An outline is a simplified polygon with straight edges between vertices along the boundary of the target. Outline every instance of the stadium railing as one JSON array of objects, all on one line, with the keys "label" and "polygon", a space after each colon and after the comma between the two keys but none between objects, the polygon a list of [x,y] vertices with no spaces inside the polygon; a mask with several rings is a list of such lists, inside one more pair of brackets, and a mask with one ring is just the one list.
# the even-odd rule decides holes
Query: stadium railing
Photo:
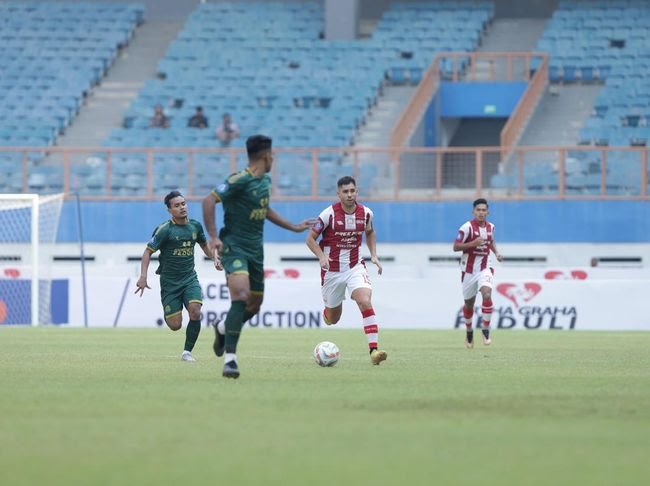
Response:
[{"label": "stadium railing", "polygon": [[512,146],[521,132],[525,121],[538,102],[548,81],[548,57],[546,53],[538,52],[444,52],[436,55],[433,61],[424,74],[422,79],[391,133],[391,147],[401,147],[407,145],[418,123],[440,84],[441,80],[454,82],[459,81],[485,82],[498,81],[529,81],[529,85],[502,132],[501,136],[502,146]]},{"label": "stadium railing", "polygon": [[[505,158],[503,147],[427,148],[324,148],[274,148],[276,159],[273,168],[273,198],[281,200],[330,200],[336,190],[336,180],[343,175],[356,176],[364,199],[394,201],[421,201],[467,199],[484,196],[496,199],[649,199],[648,174],[648,147],[610,147],[576,146],[572,147],[512,147]],[[200,199],[231,173],[247,166],[245,150],[237,148],[52,148],[2,148],[0,155],[0,192],[77,193],[87,200],[152,200],[169,191],[180,188],[189,199]]]}]

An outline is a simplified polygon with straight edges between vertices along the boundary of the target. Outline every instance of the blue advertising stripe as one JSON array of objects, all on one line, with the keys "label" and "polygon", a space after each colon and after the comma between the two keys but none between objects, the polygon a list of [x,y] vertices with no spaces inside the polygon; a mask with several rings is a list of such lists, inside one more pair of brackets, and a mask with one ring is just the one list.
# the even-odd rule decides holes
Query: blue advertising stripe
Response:
[{"label": "blue advertising stripe", "polygon": [[52,323],[55,324],[65,324],[69,322],[69,279],[56,279],[51,281],[51,292],[50,307]]}]

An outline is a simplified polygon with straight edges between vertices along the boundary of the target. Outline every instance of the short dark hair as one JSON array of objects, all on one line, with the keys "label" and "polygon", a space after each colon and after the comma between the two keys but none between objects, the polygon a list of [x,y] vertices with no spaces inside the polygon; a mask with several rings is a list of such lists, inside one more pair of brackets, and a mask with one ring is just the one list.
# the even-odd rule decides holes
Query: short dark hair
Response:
[{"label": "short dark hair", "polygon": [[184,197],[180,191],[176,190],[174,190],[165,196],[164,201],[165,204],[169,209],[171,200],[177,197]]},{"label": "short dark hair", "polygon": [[337,182],[337,187],[339,188],[343,186],[343,185],[352,184],[356,187],[356,180],[351,176],[342,176]]},{"label": "short dark hair", "polygon": [[197,106],[196,109],[196,111],[201,112],[203,111],[203,107],[201,106]]},{"label": "short dark hair", "polygon": [[249,137],[246,141],[247,155],[248,153],[249,158],[257,155],[261,152],[272,149],[272,139],[264,135],[258,134]]},{"label": "short dark hair", "polygon": [[481,204],[485,204],[488,208],[489,206],[487,200],[484,198],[480,198],[475,200],[474,199],[473,205],[474,209],[477,205]]}]

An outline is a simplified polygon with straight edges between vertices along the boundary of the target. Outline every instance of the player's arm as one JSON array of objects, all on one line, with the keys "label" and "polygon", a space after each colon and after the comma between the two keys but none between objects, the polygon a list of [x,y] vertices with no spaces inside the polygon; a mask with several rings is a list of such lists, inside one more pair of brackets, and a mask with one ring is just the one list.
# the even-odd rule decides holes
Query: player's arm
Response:
[{"label": "player's arm", "polygon": [[215,268],[220,271],[223,270],[223,266],[219,256],[214,251],[210,246],[207,241],[205,241],[199,244],[204,253],[209,259],[213,261]]},{"label": "player's arm", "polygon": [[503,256],[499,253],[496,246],[496,243],[493,239],[490,244],[490,248],[495,255],[496,259],[500,262],[503,260]]},{"label": "player's arm", "polygon": [[145,249],[141,259],[141,269],[140,276],[136,284],[137,289],[135,290],[136,295],[139,291],[141,298],[143,294],[145,289],[150,289],[147,282],[147,276],[149,264],[150,264],[151,256],[154,252],[148,247]]},{"label": "player's arm", "polygon": [[372,263],[376,265],[378,270],[378,274],[381,275],[383,270],[376,253],[376,233],[373,225],[371,220],[365,229],[366,243],[368,248],[370,252],[370,258]]},{"label": "player's arm", "polygon": [[314,255],[318,258],[321,269],[325,271],[329,271],[329,259],[322,250],[319,245],[317,241],[319,234],[312,229],[308,233],[306,239],[306,243],[308,247]]},{"label": "player's arm", "polygon": [[[202,201],[203,217],[203,222],[208,234],[208,246],[214,255],[216,249],[216,255],[221,254],[222,243],[218,236],[216,221],[216,204],[220,202],[219,198],[214,192],[210,192]],[[209,254],[208,257],[212,257]]]},{"label": "player's arm", "polygon": [[274,224],[284,229],[299,233],[304,231],[309,228],[315,221],[310,219],[302,221],[298,224],[294,224],[288,221],[280,215],[270,207],[268,207],[266,218],[267,219]]}]

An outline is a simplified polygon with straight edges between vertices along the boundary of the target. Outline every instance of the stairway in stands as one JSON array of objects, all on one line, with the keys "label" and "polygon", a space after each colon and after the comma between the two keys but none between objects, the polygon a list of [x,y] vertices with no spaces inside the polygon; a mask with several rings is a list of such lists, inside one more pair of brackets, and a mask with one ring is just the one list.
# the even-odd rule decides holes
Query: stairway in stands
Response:
[{"label": "stairway in stands", "polygon": [[111,129],[121,126],[124,112],[133,98],[135,98],[146,80],[155,76],[157,63],[164,55],[170,42],[174,39],[184,23],[184,19],[171,21],[159,20],[147,21],[137,29],[133,38],[129,45],[121,51],[117,59],[99,86],[95,87],[73,123],[59,140],[59,145],[69,147],[94,147],[101,146]]}]

